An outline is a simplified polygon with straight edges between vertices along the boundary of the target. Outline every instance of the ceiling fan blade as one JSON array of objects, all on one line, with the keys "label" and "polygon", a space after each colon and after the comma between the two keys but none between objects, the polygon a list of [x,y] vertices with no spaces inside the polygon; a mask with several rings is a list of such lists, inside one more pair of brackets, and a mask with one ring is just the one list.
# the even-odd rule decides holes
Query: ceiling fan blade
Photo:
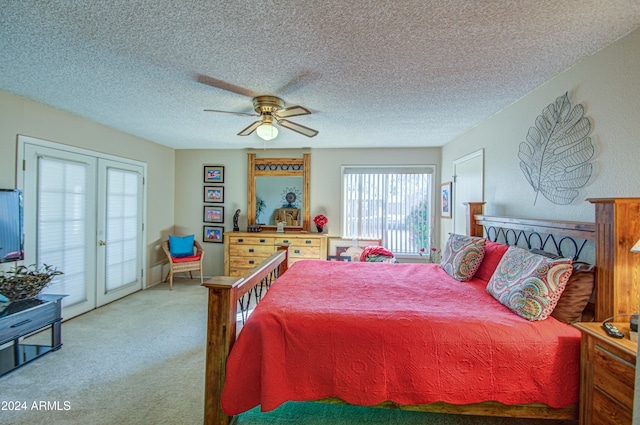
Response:
[{"label": "ceiling fan blade", "polygon": [[263,122],[262,120],[258,120],[250,125],[246,128],[237,134],[240,136],[247,136],[253,133]]},{"label": "ceiling fan blade", "polygon": [[317,135],[318,131],[302,125],[286,120],[278,120],[277,118],[276,122],[281,126],[299,133],[305,136],[309,137],[313,137]]},{"label": "ceiling fan blade", "polygon": [[314,82],[320,78],[320,74],[309,71],[304,71],[296,76],[281,87],[273,92],[283,95],[290,94],[304,87],[304,86]]},{"label": "ceiling fan blade", "polygon": [[200,74],[196,74],[196,80],[200,83],[208,85],[212,87],[231,92],[241,95],[253,98],[260,95],[259,94],[248,89],[208,76]]},{"label": "ceiling fan blade", "polygon": [[271,114],[277,118],[284,118],[304,115],[311,114],[311,112],[305,108],[301,106],[295,106],[287,107],[276,111]]},{"label": "ceiling fan blade", "polygon": [[239,112],[227,111],[208,109],[203,110],[207,112],[212,112],[225,113],[238,115],[249,116],[260,116],[259,114],[253,113],[247,113]]}]

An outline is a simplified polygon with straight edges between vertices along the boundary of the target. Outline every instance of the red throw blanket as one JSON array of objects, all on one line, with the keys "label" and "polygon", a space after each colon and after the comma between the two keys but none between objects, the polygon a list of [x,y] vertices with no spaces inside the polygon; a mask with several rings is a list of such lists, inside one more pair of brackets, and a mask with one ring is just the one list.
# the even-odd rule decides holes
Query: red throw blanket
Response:
[{"label": "red throw blanket", "polygon": [[334,396],[355,405],[373,405],[389,400],[403,404],[426,404],[439,401],[456,404],[466,404],[494,400],[507,404],[544,403],[554,407],[561,407],[578,402],[580,331],[552,318],[531,323],[509,311],[486,292],[486,282],[478,279],[464,283],[456,281],[434,264],[406,264],[299,261],[277,280],[246,323],[230,354],[221,402],[226,414],[235,415],[260,405],[263,411],[273,410],[286,401],[307,401]]}]

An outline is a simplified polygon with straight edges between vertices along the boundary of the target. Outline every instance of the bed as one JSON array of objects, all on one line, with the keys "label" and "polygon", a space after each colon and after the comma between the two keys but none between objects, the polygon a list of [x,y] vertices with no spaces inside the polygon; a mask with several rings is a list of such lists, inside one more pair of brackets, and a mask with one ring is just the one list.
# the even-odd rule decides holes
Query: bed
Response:
[{"label": "bed", "polygon": [[[216,277],[203,284],[209,289],[209,303],[205,403],[205,424],[227,424],[230,416],[260,405],[263,410],[272,410],[285,401],[318,401],[447,413],[564,419],[578,419],[580,331],[552,318],[534,323],[515,315],[486,293],[486,280],[475,277],[468,282],[457,282],[436,265],[305,261],[287,268],[287,249],[283,249],[242,277]],[[493,231],[518,240],[522,232],[534,233],[543,247],[549,240],[538,235],[553,234],[552,245],[561,250],[570,235],[575,256],[579,255],[587,242],[595,239],[594,223],[520,220],[480,215],[482,204],[469,204],[468,234],[475,237]],[[245,318],[250,304],[262,299],[268,289],[269,293],[254,311],[236,341],[237,317]],[[511,357],[498,357],[495,353],[509,351]]]}]

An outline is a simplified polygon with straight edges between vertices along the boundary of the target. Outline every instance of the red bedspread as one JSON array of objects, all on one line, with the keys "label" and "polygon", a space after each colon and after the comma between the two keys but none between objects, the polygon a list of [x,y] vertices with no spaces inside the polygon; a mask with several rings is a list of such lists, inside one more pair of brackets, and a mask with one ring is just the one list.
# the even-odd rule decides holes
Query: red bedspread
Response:
[{"label": "red bedspread", "polygon": [[451,278],[436,265],[309,261],[298,261],[274,285],[250,317],[230,353],[222,399],[223,410],[231,416],[260,405],[263,411],[273,410],[286,401],[306,401],[329,397],[337,397],[352,404],[373,405],[389,400],[403,404],[425,404],[440,401],[456,404],[464,404],[495,400],[506,404],[545,403],[555,408],[578,402],[580,331],[552,318],[532,323],[508,311],[485,291],[486,282],[478,279],[463,284]]}]

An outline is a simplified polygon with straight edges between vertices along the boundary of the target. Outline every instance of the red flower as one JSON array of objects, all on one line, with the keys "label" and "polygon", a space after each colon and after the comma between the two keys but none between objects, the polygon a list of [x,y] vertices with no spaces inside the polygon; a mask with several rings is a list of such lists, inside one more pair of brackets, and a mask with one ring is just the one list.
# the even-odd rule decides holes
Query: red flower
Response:
[{"label": "red flower", "polygon": [[318,226],[323,227],[328,223],[328,220],[324,215],[320,214],[313,219],[314,223]]}]

